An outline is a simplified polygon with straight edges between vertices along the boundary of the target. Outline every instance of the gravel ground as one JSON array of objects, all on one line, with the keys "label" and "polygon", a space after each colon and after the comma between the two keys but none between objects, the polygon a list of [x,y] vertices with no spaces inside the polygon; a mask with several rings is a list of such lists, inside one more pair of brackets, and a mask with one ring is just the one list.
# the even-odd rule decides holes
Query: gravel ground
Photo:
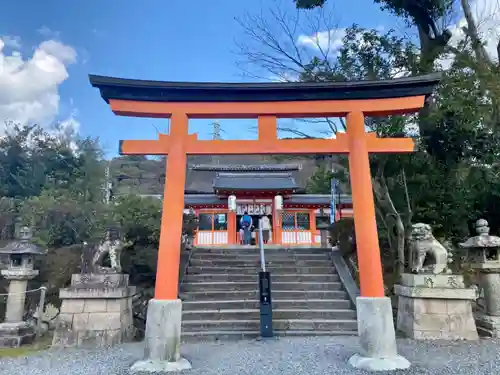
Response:
[{"label": "gravel ground", "polygon": [[[358,342],[356,337],[340,337],[330,338],[319,337],[315,338],[284,338],[267,341],[249,341],[210,343],[184,343],[181,348],[182,355],[192,362],[193,369],[185,373],[191,375],[249,374],[256,375],[351,374],[367,374],[367,372],[350,368],[345,361],[356,351]],[[143,350],[143,343],[132,343],[105,350],[83,350],[79,349],[49,350],[21,358],[0,358],[0,374],[17,375],[129,375],[128,367],[136,360],[141,358]],[[456,342],[418,342],[407,340],[398,340],[400,353],[412,362],[412,366],[409,370],[395,371],[390,374],[412,374],[416,375],[433,374],[467,375],[482,374],[489,375],[500,374],[500,341],[482,340],[476,343]]]}]

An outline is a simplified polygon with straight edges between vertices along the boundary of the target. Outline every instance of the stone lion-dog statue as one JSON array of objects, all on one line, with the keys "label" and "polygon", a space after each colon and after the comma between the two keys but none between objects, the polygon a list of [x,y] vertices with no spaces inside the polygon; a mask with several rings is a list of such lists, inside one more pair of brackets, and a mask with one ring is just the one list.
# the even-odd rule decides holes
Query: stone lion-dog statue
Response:
[{"label": "stone lion-dog statue", "polygon": [[449,258],[448,250],[434,237],[431,226],[424,223],[417,223],[412,225],[412,229],[409,244],[412,257],[412,271],[416,273],[430,273],[437,274],[444,273],[447,269]]}]

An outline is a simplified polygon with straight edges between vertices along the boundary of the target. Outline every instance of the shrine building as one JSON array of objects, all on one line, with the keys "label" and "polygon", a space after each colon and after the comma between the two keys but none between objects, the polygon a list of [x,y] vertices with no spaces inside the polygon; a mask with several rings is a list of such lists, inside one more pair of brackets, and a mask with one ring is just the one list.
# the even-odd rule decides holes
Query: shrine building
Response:
[{"label": "shrine building", "polygon": [[[330,223],[330,212],[331,198],[330,194],[305,194],[303,189],[296,181],[296,176],[302,165],[269,164],[267,165],[191,165],[188,173],[203,173],[212,182],[211,191],[185,191],[185,209],[194,209],[199,221],[199,226],[195,239],[195,246],[214,246],[239,244],[240,217],[246,212],[252,217],[254,226],[258,228],[259,218],[265,214],[271,219],[272,229],[270,243],[292,246],[297,245],[320,245],[319,225]],[[351,196],[341,194],[335,197],[336,208],[335,212],[336,220],[342,217],[353,217]],[[236,197],[236,209],[230,210],[229,201],[230,196]],[[282,202],[282,207],[276,208],[276,198]],[[258,231],[254,231],[257,240]]]}]

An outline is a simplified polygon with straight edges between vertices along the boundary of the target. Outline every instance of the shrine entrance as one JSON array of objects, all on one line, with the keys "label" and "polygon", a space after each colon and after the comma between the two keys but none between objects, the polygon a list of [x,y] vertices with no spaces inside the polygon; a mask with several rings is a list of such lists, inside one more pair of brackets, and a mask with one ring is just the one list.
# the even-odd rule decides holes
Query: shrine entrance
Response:
[{"label": "shrine entrance", "polygon": [[[413,113],[421,109],[439,81],[438,74],[392,80],[321,83],[189,83],[146,81],[97,76],[90,76],[90,83],[99,89],[102,96],[115,114],[123,116],[170,118],[170,134],[159,134],[158,140],[125,140],[120,142],[120,155],[168,155],[158,256],[155,298],[149,302],[146,344],[148,358],[176,362],[179,358],[181,303],[178,299],[178,282],[187,155],[285,154],[348,154],[358,258],[360,290],[362,298],[358,300],[358,331],[363,340],[372,340],[370,354],[375,346],[385,341],[385,348],[392,346],[386,343],[395,341],[390,302],[385,297],[369,161],[369,153],[406,153],[414,151],[414,141],[409,138],[379,138],[373,133],[365,133],[365,116],[382,116]],[[188,118],[258,118],[258,140],[199,140],[196,134],[188,134]],[[316,117],[346,117],[347,132],[337,134],[335,139],[277,139],[277,118],[312,118]],[[158,321],[158,317],[168,315],[168,322]],[[235,222],[227,221],[233,232]],[[298,218],[294,216],[294,226]]]}]

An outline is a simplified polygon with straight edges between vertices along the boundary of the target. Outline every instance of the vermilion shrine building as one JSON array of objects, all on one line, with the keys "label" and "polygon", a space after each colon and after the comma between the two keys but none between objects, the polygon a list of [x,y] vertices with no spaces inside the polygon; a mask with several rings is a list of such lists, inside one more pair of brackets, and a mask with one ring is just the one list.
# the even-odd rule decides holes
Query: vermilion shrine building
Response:
[{"label": "vermilion shrine building", "polygon": [[[214,174],[212,181],[213,193],[196,194],[186,191],[185,202],[186,209],[193,209],[199,220],[199,228],[195,238],[195,246],[211,246],[230,245],[238,243],[239,220],[246,210],[252,217],[255,226],[258,227],[258,219],[263,215],[269,216],[272,221],[272,235],[270,243],[288,245],[320,245],[319,223],[330,223],[330,194],[301,194],[302,189],[296,181],[295,174],[302,166],[292,165],[277,164],[273,165],[194,165],[190,167],[191,173],[210,172]],[[336,219],[352,216],[352,201],[349,195],[340,195],[335,197],[336,205]],[[229,210],[227,198],[233,194],[236,198],[236,212]],[[280,195],[283,199],[283,208],[278,211],[274,204],[274,197]]]}]

